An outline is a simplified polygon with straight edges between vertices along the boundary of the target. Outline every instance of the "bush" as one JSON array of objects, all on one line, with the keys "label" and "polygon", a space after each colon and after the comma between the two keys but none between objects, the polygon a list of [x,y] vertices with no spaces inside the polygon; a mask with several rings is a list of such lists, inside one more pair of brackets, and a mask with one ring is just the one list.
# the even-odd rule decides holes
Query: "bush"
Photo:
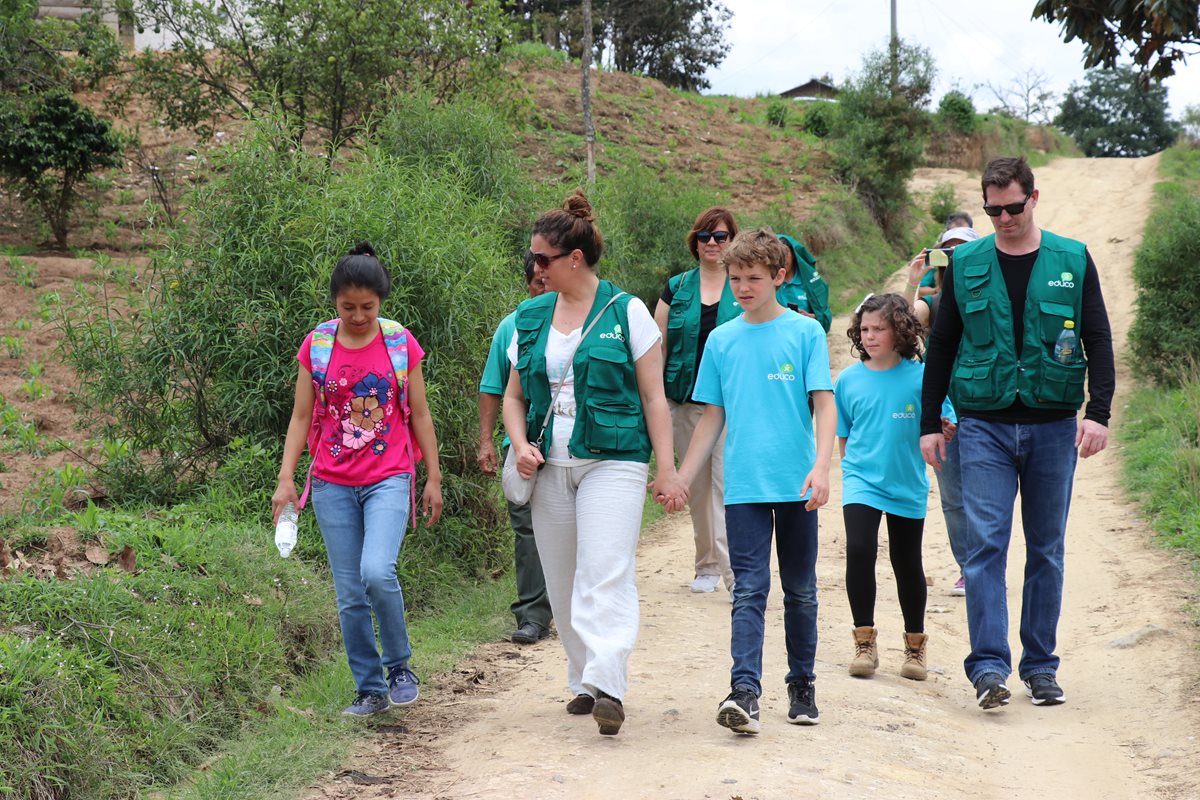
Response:
[{"label": "bush", "polygon": [[942,182],[935,186],[930,197],[929,206],[930,215],[938,224],[943,225],[951,214],[959,210],[956,193],[954,185],[948,182]]},{"label": "bush", "polygon": [[781,98],[774,98],[768,105],[766,113],[767,122],[771,126],[785,129],[790,111],[789,105],[791,101]]},{"label": "bush", "polygon": [[955,89],[944,94],[939,104],[938,113],[939,117],[954,130],[963,135],[969,135],[975,132],[977,126],[976,121],[976,111],[971,98]]},{"label": "bush", "polygon": [[1159,194],[1167,196],[1147,221],[1147,230],[1154,230],[1154,235],[1145,237],[1136,254],[1133,274],[1138,290],[1136,318],[1129,332],[1135,372],[1162,385],[1178,385],[1182,371],[1200,363],[1200,330],[1194,324],[1195,309],[1200,307],[1200,202],[1193,190],[1183,189],[1176,184],[1165,184],[1177,188]]},{"label": "bush", "polygon": [[222,149],[210,178],[191,199],[188,221],[156,256],[145,285],[110,301],[82,288],[64,323],[68,358],[82,378],[87,407],[104,412],[115,437],[129,441],[136,456],[110,464],[109,486],[144,487],[143,499],[163,503],[204,483],[238,438],[277,446],[284,438],[292,403],[296,349],[312,326],[334,315],[327,293],[328,276],[336,259],[358,240],[370,239],[393,275],[393,290],[382,311],[407,325],[428,352],[423,367],[439,440],[448,518],[420,540],[441,551],[443,562],[471,575],[489,566],[502,542],[496,533],[500,518],[493,485],[479,476],[475,463],[478,373],[496,324],[522,297],[518,258],[506,246],[510,233],[500,223],[507,215],[502,204],[476,195],[463,171],[434,164],[418,166],[372,145],[334,171],[323,157],[276,147],[282,128],[271,122],[257,124],[244,142]]},{"label": "bush", "polygon": [[122,147],[110,124],[79,104],[65,90],[40,96],[23,109],[11,105],[0,112],[0,173],[19,188],[21,196],[44,216],[60,248],[66,246],[73,211],[82,181],[96,169],[121,165]]},{"label": "bush", "polygon": [[805,108],[802,126],[805,131],[819,138],[826,138],[833,129],[836,121],[837,109],[836,104],[827,102],[809,102]]}]

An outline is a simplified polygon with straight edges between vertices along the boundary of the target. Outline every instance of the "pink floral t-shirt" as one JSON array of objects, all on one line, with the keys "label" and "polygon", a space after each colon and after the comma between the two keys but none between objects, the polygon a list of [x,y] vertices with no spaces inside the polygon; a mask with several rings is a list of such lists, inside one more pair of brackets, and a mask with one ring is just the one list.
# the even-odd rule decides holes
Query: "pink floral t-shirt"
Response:
[{"label": "pink floral t-shirt", "polygon": [[[399,387],[380,331],[369,344],[360,348],[347,348],[335,340],[325,380],[326,414],[322,420],[312,473],[317,478],[341,485],[360,486],[373,484],[397,474],[414,472],[409,450],[411,431],[403,423],[399,400]],[[406,331],[409,371],[413,370],[425,354],[410,330]],[[311,332],[297,354],[297,360],[311,373]]]}]

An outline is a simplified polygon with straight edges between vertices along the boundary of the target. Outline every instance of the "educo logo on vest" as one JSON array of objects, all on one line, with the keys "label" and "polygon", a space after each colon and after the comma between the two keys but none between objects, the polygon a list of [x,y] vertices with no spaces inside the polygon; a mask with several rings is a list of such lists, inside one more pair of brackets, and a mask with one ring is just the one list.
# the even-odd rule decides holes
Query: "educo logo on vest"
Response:
[{"label": "educo logo on vest", "polygon": [[900,412],[893,412],[891,415],[893,419],[900,420],[916,419],[915,404],[905,404],[904,411]]},{"label": "educo logo on vest", "polygon": [[794,366],[790,363],[784,363],[779,367],[779,371],[774,373],[768,373],[767,378],[770,381],[795,381],[796,379]]},{"label": "educo logo on vest", "polygon": [[611,339],[618,340],[625,343],[625,337],[623,334],[622,329],[619,323],[614,325],[613,331],[599,334],[599,339]]},{"label": "educo logo on vest", "polygon": [[1059,280],[1048,281],[1047,285],[1051,287],[1070,288],[1074,288],[1075,284],[1073,281],[1073,274],[1069,272],[1062,272]]}]

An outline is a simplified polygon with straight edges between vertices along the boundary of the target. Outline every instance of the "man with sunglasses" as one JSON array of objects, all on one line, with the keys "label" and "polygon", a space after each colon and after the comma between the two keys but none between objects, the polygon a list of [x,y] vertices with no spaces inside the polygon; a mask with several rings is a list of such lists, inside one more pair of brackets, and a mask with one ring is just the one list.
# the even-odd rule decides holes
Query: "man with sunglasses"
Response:
[{"label": "man with sunglasses", "polygon": [[[1105,449],[1115,377],[1111,332],[1096,267],[1084,244],[1038,228],[1033,217],[1040,196],[1025,158],[997,158],[988,163],[982,177],[985,213],[991,218],[996,234],[958,246],[943,282],[943,299],[930,336],[923,388],[921,451],[926,461],[937,469],[946,455],[938,410],[948,392],[960,417],[958,433],[964,508],[970,529],[964,571],[971,652],[963,664],[983,710],[1008,704],[1010,694],[1005,682],[1011,670],[1005,573],[1016,493],[1020,490],[1026,551],[1020,634],[1023,650],[1018,672],[1034,705],[1058,705],[1067,699],[1056,679],[1060,659],[1054,654],[1062,597],[1065,529],[1077,456],[1088,457]],[[1087,358],[1055,353],[1055,344],[1064,327],[1076,330]],[[1085,381],[1089,397],[1082,422],[1075,417],[1085,398]]]}]

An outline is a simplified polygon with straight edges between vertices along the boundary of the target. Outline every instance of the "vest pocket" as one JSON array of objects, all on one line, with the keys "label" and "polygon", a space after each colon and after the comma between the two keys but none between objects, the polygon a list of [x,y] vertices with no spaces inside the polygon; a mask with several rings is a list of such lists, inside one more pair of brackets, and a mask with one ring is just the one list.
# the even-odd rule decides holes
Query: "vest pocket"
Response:
[{"label": "vest pocket", "polygon": [[1041,360],[1039,377],[1034,388],[1035,398],[1042,403],[1071,406],[1077,408],[1084,402],[1084,386],[1086,374],[1086,363],[1082,361],[1074,364],[1066,365],[1044,355]]},{"label": "vest pocket", "polygon": [[967,300],[964,307],[963,317],[964,335],[968,342],[978,347],[990,345],[993,339],[992,321],[987,312],[990,299],[985,297]]},{"label": "vest pocket", "polygon": [[640,434],[641,413],[636,409],[628,407],[610,407],[590,406],[585,422],[584,437],[584,446],[589,452],[618,454],[635,453],[641,449],[642,438]]},{"label": "vest pocket", "polygon": [[619,392],[623,389],[628,361],[628,353],[624,348],[602,347],[592,347],[588,352],[589,362],[587,368],[587,387],[589,395],[598,392],[604,394]]},{"label": "vest pocket", "polygon": [[[1072,305],[1048,301],[1039,301],[1039,306],[1041,321],[1041,339],[1052,349],[1064,328],[1064,321],[1075,319],[1075,310]],[[1076,326],[1077,341],[1079,331]]]},{"label": "vest pocket", "polygon": [[972,406],[995,403],[1000,399],[1000,392],[998,378],[996,374],[996,364],[997,354],[993,354],[973,359],[962,359],[955,365],[953,383],[955,388],[956,400]]}]

